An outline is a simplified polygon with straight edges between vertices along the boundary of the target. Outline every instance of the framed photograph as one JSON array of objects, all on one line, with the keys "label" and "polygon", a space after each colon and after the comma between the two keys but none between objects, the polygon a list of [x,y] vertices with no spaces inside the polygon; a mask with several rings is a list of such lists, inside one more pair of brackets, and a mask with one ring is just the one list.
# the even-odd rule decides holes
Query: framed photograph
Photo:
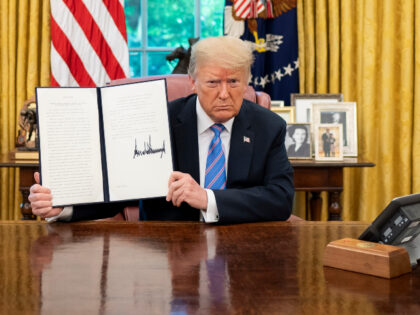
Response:
[{"label": "framed photograph", "polygon": [[305,94],[291,93],[291,106],[295,106],[296,110],[296,117],[295,121],[298,123],[312,123],[312,104],[317,103],[335,103],[343,101],[343,94]]},{"label": "framed photograph", "polygon": [[312,159],[312,152],[311,129],[311,124],[307,123],[292,123],[287,125],[287,131],[285,139],[285,144],[287,152],[289,159]]},{"label": "framed photograph", "polygon": [[357,121],[356,102],[342,102],[340,103],[317,103],[313,105],[313,126],[327,123],[342,124],[343,128],[343,154],[347,157],[356,157],[358,153],[357,136]]},{"label": "framed photograph", "polygon": [[280,100],[272,100],[271,102],[271,106],[274,107],[284,107],[284,101]]},{"label": "framed photograph", "polygon": [[324,161],[338,161],[343,160],[343,145],[342,136],[343,128],[342,124],[321,124],[313,127],[316,129],[314,130],[315,154],[315,160]]},{"label": "framed photograph", "polygon": [[271,110],[276,113],[285,120],[288,124],[290,123],[294,123],[295,121],[295,107],[291,106],[285,106],[283,107],[272,107]]}]

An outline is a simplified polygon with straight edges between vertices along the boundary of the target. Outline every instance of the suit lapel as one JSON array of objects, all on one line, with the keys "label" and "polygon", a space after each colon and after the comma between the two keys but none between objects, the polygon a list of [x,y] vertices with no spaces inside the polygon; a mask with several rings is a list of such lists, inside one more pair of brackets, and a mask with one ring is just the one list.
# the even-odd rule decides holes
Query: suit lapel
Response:
[{"label": "suit lapel", "polygon": [[174,136],[176,145],[175,147],[178,165],[177,170],[190,174],[198,183],[200,182],[199,167],[198,139],[197,130],[196,100],[196,97],[190,97],[187,101],[184,107],[176,117],[176,121],[173,126]]},{"label": "suit lapel", "polygon": [[230,146],[228,166],[227,187],[231,187],[231,183],[239,181],[244,181],[247,179],[251,162],[254,145],[255,134],[251,129],[246,109],[246,102],[245,100],[239,113],[235,118],[233,125]]}]

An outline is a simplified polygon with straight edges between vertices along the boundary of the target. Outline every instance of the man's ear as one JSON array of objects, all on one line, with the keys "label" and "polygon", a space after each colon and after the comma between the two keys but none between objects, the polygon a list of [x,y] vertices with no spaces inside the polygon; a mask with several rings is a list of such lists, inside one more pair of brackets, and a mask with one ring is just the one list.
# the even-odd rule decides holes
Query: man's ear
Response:
[{"label": "man's ear", "polygon": [[192,91],[195,93],[197,93],[196,86],[196,80],[189,75],[188,76],[188,77],[192,87]]}]

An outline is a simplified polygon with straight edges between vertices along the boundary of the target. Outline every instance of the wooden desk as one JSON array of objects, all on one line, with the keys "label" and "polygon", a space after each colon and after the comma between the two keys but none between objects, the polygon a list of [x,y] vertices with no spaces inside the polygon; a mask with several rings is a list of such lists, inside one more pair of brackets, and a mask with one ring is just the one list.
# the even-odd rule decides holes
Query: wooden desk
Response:
[{"label": "wooden desk", "polygon": [[[322,200],[319,195],[323,191],[328,191],[329,195],[329,220],[341,220],[342,207],[340,203],[340,195],[343,189],[343,169],[346,167],[372,167],[376,165],[370,162],[360,161],[356,158],[347,158],[343,161],[337,162],[317,162],[313,160],[290,160],[294,170],[294,181],[296,191],[305,191],[313,193],[310,203],[311,215],[311,220],[320,220],[322,205]],[[20,167],[20,190],[22,194],[23,200],[21,205],[22,219],[32,219],[33,217],[28,199],[29,191],[30,186],[34,183],[33,174],[38,168],[38,161],[32,160],[25,161],[21,160],[12,160],[6,155],[0,156],[0,167]]]},{"label": "wooden desk", "polygon": [[279,222],[222,226],[206,225],[202,223],[168,222],[90,222],[67,224],[48,224],[32,221],[0,222],[1,273],[0,278],[0,311],[4,314],[168,314],[175,311],[184,314],[411,314],[420,314],[420,267],[409,274],[390,280],[335,269],[322,266],[323,251],[329,241],[345,237],[357,237],[368,225],[356,222],[301,222],[293,223]]},{"label": "wooden desk", "polygon": [[310,202],[311,220],[319,221],[321,217],[322,201],[319,194],[323,191],[327,191],[329,196],[328,220],[341,220],[342,207],[340,203],[340,195],[343,190],[343,169],[346,167],[374,167],[374,163],[363,161],[356,158],[345,158],[344,161],[333,161],[329,162],[309,160],[290,160],[294,170],[294,182],[296,191],[300,191],[311,192],[312,196]]}]

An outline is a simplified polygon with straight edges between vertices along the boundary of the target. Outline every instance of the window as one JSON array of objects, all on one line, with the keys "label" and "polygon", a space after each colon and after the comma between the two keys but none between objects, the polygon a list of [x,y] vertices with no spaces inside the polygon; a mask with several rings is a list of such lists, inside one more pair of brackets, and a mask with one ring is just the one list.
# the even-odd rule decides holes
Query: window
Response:
[{"label": "window", "polygon": [[223,35],[223,26],[224,0],[125,0],[125,8],[130,64],[130,76],[135,77],[148,75],[165,74],[171,73],[178,60],[166,61],[165,57],[176,48],[182,45],[187,50],[189,46],[187,38],[216,36]]}]

